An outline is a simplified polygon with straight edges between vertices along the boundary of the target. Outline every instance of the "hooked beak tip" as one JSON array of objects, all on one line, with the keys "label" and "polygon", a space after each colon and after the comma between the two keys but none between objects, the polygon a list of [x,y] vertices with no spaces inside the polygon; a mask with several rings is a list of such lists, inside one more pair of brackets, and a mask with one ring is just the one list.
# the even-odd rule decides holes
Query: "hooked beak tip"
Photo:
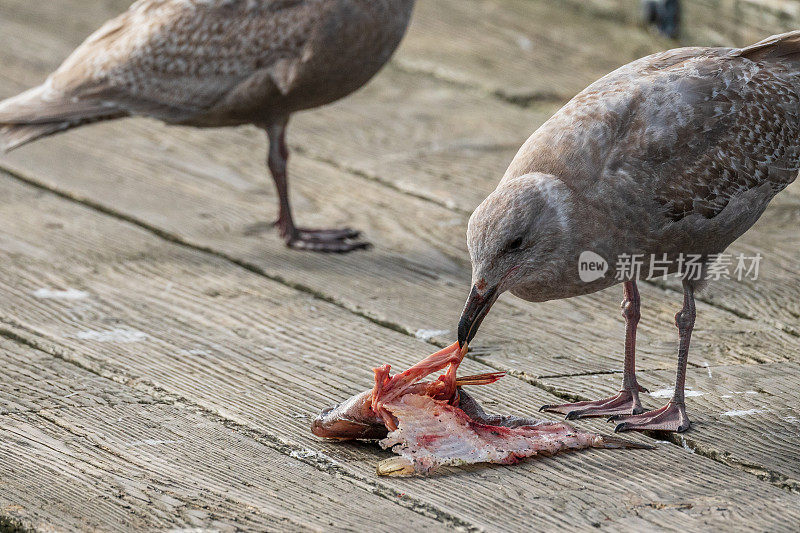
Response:
[{"label": "hooked beak tip", "polygon": [[496,300],[498,295],[496,286],[487,290],[482,294],[478,291],[477,287],[473,287],[467,301],[460,320],[458,328],[458,342],[463,352],[476,334],[478,329],[484,318]]}]

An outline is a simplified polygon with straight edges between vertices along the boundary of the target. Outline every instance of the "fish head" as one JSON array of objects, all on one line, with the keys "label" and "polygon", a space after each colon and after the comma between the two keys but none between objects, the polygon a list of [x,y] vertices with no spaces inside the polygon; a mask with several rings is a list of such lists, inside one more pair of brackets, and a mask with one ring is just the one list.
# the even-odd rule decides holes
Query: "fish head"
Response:
[{"label": "fish head", "polygon": [[319,437],[328,439],[345,440],[363,439],[365,440],[386,438],[388,431],[382,418],[372,410],[372,390],[355,395],[337,406],[323,410],[317,418],[312,422],[312,433]]}]

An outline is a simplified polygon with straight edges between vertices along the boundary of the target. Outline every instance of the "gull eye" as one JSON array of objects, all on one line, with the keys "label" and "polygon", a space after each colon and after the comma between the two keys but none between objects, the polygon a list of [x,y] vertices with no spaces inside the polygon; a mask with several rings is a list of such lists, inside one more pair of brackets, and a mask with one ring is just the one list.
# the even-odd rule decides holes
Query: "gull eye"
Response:
[{"label": "gull eye", "polygon": [[504,251],[506,253],[514,251],[518,249],[522,246],[524,240],[523,237],[519,237],[508,243]]}]

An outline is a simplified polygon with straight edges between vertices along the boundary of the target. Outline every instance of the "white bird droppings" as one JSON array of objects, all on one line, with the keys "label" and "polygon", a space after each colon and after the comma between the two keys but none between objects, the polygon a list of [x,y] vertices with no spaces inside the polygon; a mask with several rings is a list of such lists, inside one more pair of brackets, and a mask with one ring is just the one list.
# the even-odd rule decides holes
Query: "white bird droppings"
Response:
[{"label": "white bird droppings", "polygon": [[420,329],[416,331],[415,336],[419,339],[427,341],[435,337],[440,336],[447,335],[451,331],[447,330]]},{"label": "white bird droppings", "polygon": [[89,293],[79,290],[70,288],[63,290],[45,288],[41,288],[33,292],[34,297],[42,299],[80,300],[88,297]]},{"label": "white bird droppings", "polygon": [[725,399],[732,398],[734,394],[735,395],[740,395],[744,394],[749,395],[755,395],[760,394],[756,391],[750,390],[746,391],[730,391],[729,390],[730,394],[725,394],[720,396],[723,398],[727,398]]},{"label": "white bird droppings", "polygon": [[312,459],[317,460],[321,460],[333,464],[337,463],[324,453],[313,450],[308,449],[292,450],[289,455],[296,459],[307,460]]},{"label": "white bird droppings", "polygon": [[682,439],[681,443],[683,448],[690,453],[694,454],[695,452],[695,450],[687,443],[685,439]]},{"label": "white bird droppings", "polygon": [[533,42],[527,37],[523,35],[519,35],[517,38],[517,43],[520,49],[524,51],[531,51],[533,48]]},{"label": "white bird droppings", "polygon": [[722,416],[731,416],[729,417],[746,416],[767,412],[767,409],[762,409],[754,408],[756,409],[740,410],[733,410],[722,413]]},{"label": "white bird droppings", "polygon": [[[675,389],[669,388],[667,389],[662,389],[650,392],[650,396],[657,398],[671,398]],[[684,397],[692,397],[701,396],[705,394],[703,392],[686,389],[684,392]]]},{"label": "white bird droppings", "polygon": [[73,337],[82,340],[88,340],[100,342],[113,342],[126,343],[139,342],[147,339],[148,335],[141,331],[123,328],[114,328],[116,329],[103,331],[89,330],[78,333]]}]

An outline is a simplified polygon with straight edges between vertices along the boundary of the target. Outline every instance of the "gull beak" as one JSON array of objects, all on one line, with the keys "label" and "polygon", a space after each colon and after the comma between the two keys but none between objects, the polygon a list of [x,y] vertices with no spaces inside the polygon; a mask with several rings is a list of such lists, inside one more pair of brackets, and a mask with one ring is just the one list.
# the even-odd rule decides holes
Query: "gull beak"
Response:
[{"label": "gull beak", "polygon": [[498,299],[499,294],[496,286],[488,289],[481,293],[475,285],[472,289],[461,316],[458,329],[458,340],[459,344],[462,348],[472,341],[481,323],[493,304]]}]

